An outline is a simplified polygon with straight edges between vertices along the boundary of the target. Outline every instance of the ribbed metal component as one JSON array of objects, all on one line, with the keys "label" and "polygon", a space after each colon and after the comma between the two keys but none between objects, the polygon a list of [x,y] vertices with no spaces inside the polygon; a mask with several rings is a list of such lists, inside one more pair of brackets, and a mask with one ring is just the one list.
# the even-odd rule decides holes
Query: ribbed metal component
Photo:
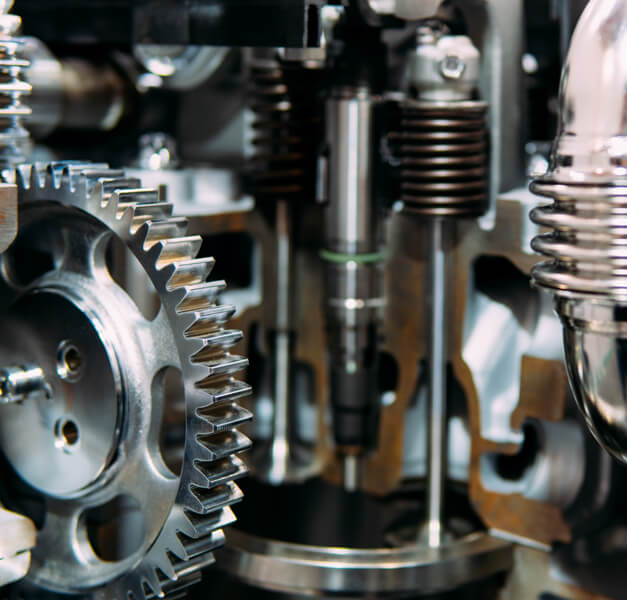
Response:
[{"label": "ribbed metal component", "polygon": [[486,117],[486,103],[477,101],[441,102],[424,102],[404,100],[398,107],[397,129],[387,134],[390,150],[398,161],[400,184],[400,198],[406,212],[430,216],[474,217],[483,214],[488,206],[488,141]]},{"label": "ribbed metal component", "polygon": [[627,300],[627,182],[577,184],[560,182],[549,179],[541,179],[531,183],[531,189],[536,193],[553,199],[553,204],[536,208],[531,213],[531,219],[536,223],[552,231],[536,236],[532,242],[533,249],[551,259],[537,265],[532,271],[534,282],[564,295],[583,294],[596,294],[617,299]]},{"label": "ribbed metal component", "polygon": [[21,24],[20,16],[1,13],[0,18],[0,169],[12,168],[24,160],[28,152],[30,136],[27,130],[23,127],[22,119],[30,115],[31,111],[29,107],[22,104],[22,96],[30,94],[31,86],[22,79],[23,70],[29,67],[30,63],[19,56],[24,41],[16,36]]},{"label": "ribbed metal component", "polygon": [[258,201],[283,199],[301,201],[311,199],[315,197],[317,153],[321,138],[322,104],[316,99],[320,72],[299,65],[285,64],[275,60],[257,60],[251,67],[251,100],[250,107],[255,114],[252,143],[255,149],[251,162],[253,192]]}]

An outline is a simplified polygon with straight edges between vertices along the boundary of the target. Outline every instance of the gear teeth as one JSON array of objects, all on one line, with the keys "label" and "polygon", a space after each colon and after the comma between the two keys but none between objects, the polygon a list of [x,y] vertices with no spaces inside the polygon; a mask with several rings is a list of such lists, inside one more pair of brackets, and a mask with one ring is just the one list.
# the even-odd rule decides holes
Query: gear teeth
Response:
[{"label": "gear teeth", "polygon": [[137,217],[144,217],[148,216],[155,219],[171,217],[173,210],[173,206],[168,203],[159,201],[157,192],[153,189],[149,190],[152,197],[151,201],[146,200],[136,204],[135,209]]},{"label": "gear teeth", "polygon": [[247,410],[235,404],[222,404],[197,410],[197,415],[212,426],[216,432],[221,432],[232,428],[242,424],[252,419],[252,414]]},{"label": "gear teeth", "polygon": [[217,294],[223,289],[225,285],[223,281],[216,282],[197,284],[185,286],[185,296],[179,304],[177,309],[180,313],[195,311],[213,307]]},{"label": "gear teeth", "polygon": [[[168,580],[176,580],[177,576],[176,571],[174,567],[173,562],[167,554],[164,554],[161,558],[156,560],[154,566],[154,571],[163,573]],[[181,544],[180,551],[185,552],[184,544]],[[159,577],[159,583],[161,588],[162,581]],[[182,556],[186,556],[183,553]]]},{"label": "gear teeth", "polygon": [[190,560],[207,554],[218,548],[223,544],[224,540],[222,532],[220,530],[211,532],[209,535],[196,538],[191,538],[181,535],[181,541],[185,549],[186,560]]},{"label": "gear teeth", "polygon": [[186,219],[182,218],[172,218],[161,220],[151,220],[147,222],[147,231],[144,243],[144,247],[148,249],[155,243],[170,238],[183,236],[186,232],[188,223]]},{"label": "gear teeth", "polygon": [[236,311],[235,307],[231,305],[214,305],[213,307],[197,311],[193,313],[187,312],[185,314],[191,316],[193,315],[194,321],[192,325],[186,329],[186,334],[190,337],[199,337],[204,335],[212,337],[218,330],[232,318]]},{"label": "gear teeth", "polygon": [[[145,593],[149,590],[155,596],[161,598],[165,597],[164,593],[161,586],[161,582],[158,576],[156,569],[151,567],[146,569],[142,575],[143,579],[144,593],[146,596],[149,594]],[[149,589],[147,591],[146,587]]]},{"label": "gear teeth", "polygon": [[[101,195],[101,200],[107,203],[116,191],[119,194],[120,191],[138,189],[141,185],[141,181],[136,178],[119,177],[115,174],[108,174],[97,177],[97,180],[100,185]],[[89,172],[84,173],[93,176]]]},{"label": "gear teeth", "polygon": [[204,348],[192,356],[192,362],[200,363],[207,367],[209,371],[208,376],[231,375],[243,370],[248,367],[248,359],[237,355],[228,355],[223,358],[216,357],[214,349],[210,348]]},{"label": "gear teeth", "polygon": [[198,338],[204,346],[198,351],[208,356],[214,353],[229,349],[238,344],[243,338],[243,333],[239,330],[218,330],[215,334],[210,334],[208,330],[203,331],[195,330],[193,332],[191,328],[186,331],[186,336]]},{"label": "gear teeth", "polygon": [[174,264],[175,269],[168,282],[168,289],[184,286],[190,286],[198,284],[202,284],[206,286],[206,292],[208,297],[208,301],[212,304],[216,301],[217,295],[227,287],[225,281],[218,281],[205,283],[215,264],[214,258],[198,258],[187,261],[179,261]]},{"label": "gear teeth", "polygon": [[249,396],[251,392],[251,388],[247,383],[237,380],[228,378],[224,380],[218,381],[212,377],[208,377],[196,383],[196,387],[204,391],[210,397],[212,405],[227,402],[232,402]]},{"label": "gear teeth", "polygon": [[197,436],[197,442],[204,450],[204,459],[212,461],[217,460],[221,460],[232,454],[239,453],[250,448],[251,444],[250,440],[243,434],[236,430],[229,430],[217,433]]},{"label": "gear teeth", "polygon": [[227,484],[208,489],[192,486],[190,491],[198,503],[198,512],[208,514],[215,512],[216,510],[231,506],[233,504],[241,501],[243,494],[235,483],[229,482]]},{"label": "gear teeth", "polygon": [[161,248],[156,264],[159,270],[170,263],[195,257],[201,247],[202,239],[200,236],[189,236],[164,240],[160,242]]},{"label": "gear teeth", "polygon": [[244,462],[236,456],[231,456],[221,460],[212,462],[205,462],[199,461],[195,464],[197,471],[199,471],[205,480],[205,484],[209,489],[224,484],[230,481],[234,481],[246,475],[247,468]]},{"label": "gear teeth", "polygon": [[198,537],[207,535],[216,530],[221,529],[235,522],[236,518],[230,506],[226,506],[212,513],[200,514],[189,512],[185,514],[194,528],[195,534]]}]

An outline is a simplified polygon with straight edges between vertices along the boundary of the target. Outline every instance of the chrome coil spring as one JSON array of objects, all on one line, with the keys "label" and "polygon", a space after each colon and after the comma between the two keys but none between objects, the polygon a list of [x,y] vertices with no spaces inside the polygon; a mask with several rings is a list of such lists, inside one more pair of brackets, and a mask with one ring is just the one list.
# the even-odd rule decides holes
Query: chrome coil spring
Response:
[{"label": "chrome coil spring", "polygon": [[256,61],[251,67],[252,90],[250,107],[254,114],[252,144],[255,150],[251,160],[253,192],[258,201],[271,200],[308,200],[315,198],[317,158],[318,147],[321,141],[322,104],[317,96],[319,75],[317,69],[308,69],[298,65],[286,65],[274,60]]},{"label": "chrome coil spring", "polygon": [[390,150],[396,158],[400,183],[400,197],[404,211],[429,216],[449,216],[470,217],[482,215],[488,207],[488,138],[486,118],[486,103],[477,101],[466,101],[446,103],[421,102],[404,100],[398,107],[399,113],[396,119],[397,129],[387,134]]},{"label": "chrome coil spring", "polygon": [[531,185],[532,192],[553,199],[553,204],[536,208],[531,213],[532,221],[551,230],[532,239],[532,248],[550,259],[534,267],[532,271],[533,280],[538,285],[550,288],[559,294],[591,294],[623,300],[627,299],[627,181],[581,184],[560,182],[545,178],[534,181]]},{"label": "chrome coil spring", "polygon": [[22,104],[22,97],[31,93],[31,85],[22,79],[24,69],[29,68],[30,62],[20,57],[20,53],[25,41],[16,36],[21,26],[21,20],[18,16],[7,14],[0,14],[0,169],[10,169],[24,161],[30,147],[30,137],[28,132],[22,124],[22,119],[29,116],[31,112],[30,108]]}]

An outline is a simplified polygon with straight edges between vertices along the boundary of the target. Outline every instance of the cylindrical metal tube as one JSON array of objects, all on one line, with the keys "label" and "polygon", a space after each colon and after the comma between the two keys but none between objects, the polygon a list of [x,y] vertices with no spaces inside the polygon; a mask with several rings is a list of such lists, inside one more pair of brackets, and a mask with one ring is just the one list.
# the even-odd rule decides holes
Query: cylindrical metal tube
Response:
[{"label": "cylindrical metal tube", "polygon": [[379,402],[377,388],[377,331],[378,309],[381,305],[377,224],[376,211],[372,195],[372,154],[373,100],[367,88],[335,89],[326,104],[328,154],[327,161],[328,181],[326,219],[326,246],[321,255],[326,262],[326,307],[329,336],[330,396],[333,415],[333,430],[335,441],[344,458],[346,489],[353,490],[358,487],[359,456],[375,444],[378,426]]},{"label": "cylindrical metal tube", "polygon": [[372,201],[372,133],[373,105],[371,96],[366,88],[337,90],[335,95],[328,99],[326,107],[327,126],[327,139],[329,143],[328,169],[328,193],[329,207],[327,211],[326,230],[327,248],[335,252],[348,254],[372,252],[376,249],[377,243],[375,233],[376,223]]}]

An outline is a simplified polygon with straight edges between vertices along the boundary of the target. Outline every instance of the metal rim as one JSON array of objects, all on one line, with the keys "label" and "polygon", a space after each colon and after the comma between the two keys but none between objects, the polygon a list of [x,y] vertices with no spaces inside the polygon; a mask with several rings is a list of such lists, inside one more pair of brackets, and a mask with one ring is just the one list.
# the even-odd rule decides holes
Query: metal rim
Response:
[{"label": "metal rim", "polygon": [[227,537],[227,544],[216,556],[218,567],[241,579],[250,585],[270,590],[313,596],[332,594],[361,598],[364,594],[385,596],[392,594],[429,594],[448,591],[468,583],[479,580],[509,569],[512,564],[512,551],[510,543],[483,533],[476,533],[436,548],[416,545],[393,548],[360,549],[301,545],[256,537],[237,530],[229,530]]}]

